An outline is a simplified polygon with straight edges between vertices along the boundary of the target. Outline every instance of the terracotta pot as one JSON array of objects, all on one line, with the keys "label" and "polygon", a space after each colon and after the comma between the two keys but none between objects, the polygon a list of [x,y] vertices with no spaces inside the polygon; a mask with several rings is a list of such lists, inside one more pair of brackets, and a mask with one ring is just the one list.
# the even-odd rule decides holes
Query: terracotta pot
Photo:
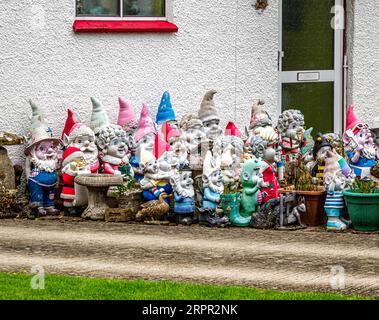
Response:
[{"label": "terracotta pot", "polygon": [[304,197],[306,206],[306,213],[301,215],[301,219],[303,223],[309,226],[317,226],[326,223],[326,216],[324,212],[324,206],[326,198],[326,193],[323,187],[319,187],[319,191],[306,191],[286,189],[279,189],[279,192],[284,194],[286,193],[295,192],[297,196]]}]

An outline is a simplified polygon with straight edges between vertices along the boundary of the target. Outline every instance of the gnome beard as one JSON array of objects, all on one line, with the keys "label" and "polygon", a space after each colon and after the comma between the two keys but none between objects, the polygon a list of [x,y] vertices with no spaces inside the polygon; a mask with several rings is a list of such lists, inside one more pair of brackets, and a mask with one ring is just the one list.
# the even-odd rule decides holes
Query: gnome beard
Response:
[{"label": "gnome beard", "polygon": [[209,181],[203,185],[209,187],[212,191],[216,193],[221,194],[225,191],[224,190],[223,178],[221,170],[214,170],[209,176],[207,180]]},{"label": "gnome beard", "polygon": [[38,170],[42,171],[51,172],[49,173],[54,172],[57,168],[58,159],[58,155],[56,149],[52,147],[54,146],[48,142],[42,142],[36,146],[32,151],[31,154],[31,158],[30,160]]}]

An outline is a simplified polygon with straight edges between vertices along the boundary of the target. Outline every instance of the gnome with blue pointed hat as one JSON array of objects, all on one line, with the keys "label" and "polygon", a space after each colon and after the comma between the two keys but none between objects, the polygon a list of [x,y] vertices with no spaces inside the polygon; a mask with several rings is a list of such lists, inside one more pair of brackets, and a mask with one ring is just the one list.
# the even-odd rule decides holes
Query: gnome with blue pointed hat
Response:
[{"label": "gnome with blue pointed hat", "polygon": [[159,126],[165,122],[169,122],[168,123],[171,127],[172,128],[177,130],[178,128],[178,123],[176,119],[174,111],[172,107],[170,95],[168,91],[164,92],[159,106],[156,118],[156,122]]},{"label": "gnome with blue pointed hat", "polygon": [[55,195],[55,187],[58,181],[57,171],[58,163],[58,153],[57,148],[60,143],[60,140],[52,136],[52,131],[45,121],[44,116],[40,108],[30,100],[29,102],[32,109],[31,129],[29,134],[25,151],[26,157],[26,167],[25,169],[30,199],[30,207],[38,212],[38,216],[44,216],[48,214],[54,215],[59,214],[59,210],[55,209],[54,203]]}]

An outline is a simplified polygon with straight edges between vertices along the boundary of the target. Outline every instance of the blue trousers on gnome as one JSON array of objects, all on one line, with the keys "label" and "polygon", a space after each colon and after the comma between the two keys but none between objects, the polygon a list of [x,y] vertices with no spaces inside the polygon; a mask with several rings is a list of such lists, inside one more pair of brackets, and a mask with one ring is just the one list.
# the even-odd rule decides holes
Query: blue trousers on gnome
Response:
[{"label": "blue trousers on gnome", "polygon": [[[171,194],[173,190],[171,184],[166,184],[166,185],[151,189],[143,191],[142,195],[145,201],[157,200],[162,192],[169,194]],[[165,198],[164,201],[169,204],[170,204],[170,200],[167,198]],[[158,189],[154,192],[152,190],[154,189]]]},{"label": "blue trousers on gnome", "polygon": [[36,176],[28,179],[28,187],[30,198],[31,203],[38,203],[40,207],[50,207],[54,206],[55,192],[55,186],[57,182],[57,176],[56,172],[51,173],[47,172],[41,172]]}]

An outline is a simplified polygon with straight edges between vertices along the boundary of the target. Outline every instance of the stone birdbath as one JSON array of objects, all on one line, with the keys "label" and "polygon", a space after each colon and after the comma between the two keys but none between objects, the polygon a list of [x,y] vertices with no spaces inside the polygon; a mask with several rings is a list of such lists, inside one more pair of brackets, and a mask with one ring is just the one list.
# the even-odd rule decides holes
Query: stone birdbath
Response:
[{"label": "stone birdbath", "polygon": [[82,218],[93,220],[104,220],[105,216],[105,210],[109,207],[106,202],[106,198],[108,190],[110,186],[119,186],[123,184],[123,180],[122,176],[119,176],[107,174],[89,174],[87,175],[80,175],[75,178],[75,183],[87,187],[88,193],[88,205],[86,209],[82,214]]}]

